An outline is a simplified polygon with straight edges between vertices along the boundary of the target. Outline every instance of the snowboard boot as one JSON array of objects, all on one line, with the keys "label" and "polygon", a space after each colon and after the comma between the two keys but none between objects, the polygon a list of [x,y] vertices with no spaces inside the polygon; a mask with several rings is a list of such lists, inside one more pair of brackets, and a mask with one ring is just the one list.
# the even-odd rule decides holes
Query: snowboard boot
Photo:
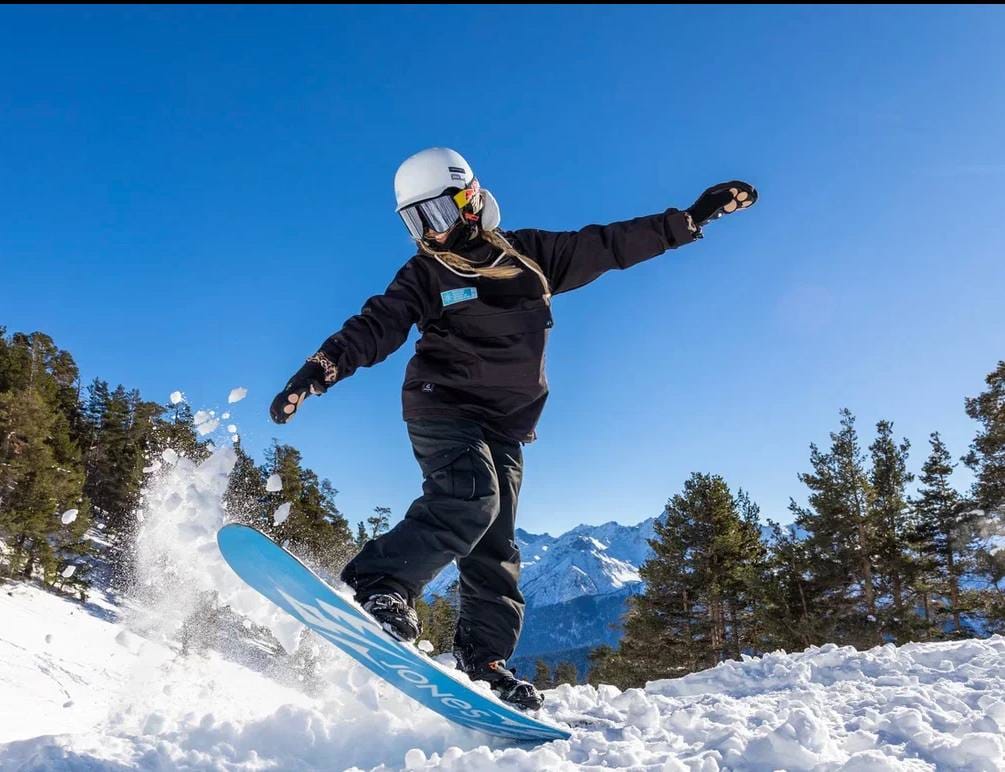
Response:
[{"label": "snowboard boot", "polygon": [[544,697],[531,682],[518,679],[513,671],[506,668],[505,660],[494,660],[475,667],[465,667],[461,659],[457,657],[458,665],[468,676],[473,681],[484,681],[488,682],[493,692],[505,702],[523,710],[536,710],[542,708]]},{"label": "snowboard boot", "polygon": [[375,619],[385,631],[398,640],[411,643],[417,638],[421,631],[421,626],[416,611],[405,598],[395,592],[385,592],[371,595],[362,602],[363,609]]}]

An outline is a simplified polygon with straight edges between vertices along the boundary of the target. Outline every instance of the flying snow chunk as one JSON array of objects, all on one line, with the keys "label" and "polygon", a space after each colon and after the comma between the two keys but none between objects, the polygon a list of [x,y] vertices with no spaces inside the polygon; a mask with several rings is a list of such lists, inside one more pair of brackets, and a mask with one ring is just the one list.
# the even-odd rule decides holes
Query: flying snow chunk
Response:
[{"label": "flying snow chunk", "polygon": [[430,641],[426,640],[421,640],[417,645],[418,649],[430,655],[434,650],[434,646]]},{"label": "flying snow chunk", "polygon": [[201,422],[196,421],[196,428],[201,437],[214,432],[219,427],[220,423],[219,419],[212,418],[211,420],[207,415],[205,420]]},{"label": "flying snow chunk", "polygon": [[281,491],[283,487],[280,475],[276,474],[272,474],[268,479],[266,485],[267,492],[277,492]]},{"label": "flying snow chunk", "polygon": [[175,465],[178,461],[178,456],[177,452],[170,448],[166,448],[162,453],[162,457],[164,461],[170,465]]},{"label": "flying snow chunk", "polygon": [[237,444],[239,441],[239,435],[237,434],[232,434],[230,438],[232,442],[232,443]]},{"label": "flying snow chunk", "polygon": [[236,434],[238,430],[236,425],[235,424],[232,424],[228,425],[227,430],[230,434]]},{"label": "flying snow chunk", "polygon": [[155,459],[151,464],[143,468],[143,473],[153,473],[158,471],[161,467],[161,463]]},{"label": "flying snow chunk", "polygon": [[278,507],[274,514],[273,520],[275,526],[281,525],[288,517],[290,513],[291,503],[284,503]]},{"label": "flying snow chunk", "polygon": [[231,418],[231,414],[228,412],[226,412],[222,414],[221,419],[223,420],[227,420]]},{"label": "flying snow chunk", "polygon": [[61,576],[64,578],[70,578],[74,573],[77,567],[73,565],[69,565],[62,571]]},{"label": "flying snow chunk", "polygon": [[243,387],[239,387],[234,389],[229,393],[228,402],[232,404],[243,400],[247,394],[247,389]]},{"label": "flying snow chunk", "polygon": [[76,519],[78,515],[78,509],[71,509],[64,512],[61,516],[61,520],[62,524],[67,525],[73,523]]},{"label": "flying snow chunk", "polygon": [[176,405],[185,400],[184,394],[180,391],[175,391],[171,393],[169,398],[172,405]]}]

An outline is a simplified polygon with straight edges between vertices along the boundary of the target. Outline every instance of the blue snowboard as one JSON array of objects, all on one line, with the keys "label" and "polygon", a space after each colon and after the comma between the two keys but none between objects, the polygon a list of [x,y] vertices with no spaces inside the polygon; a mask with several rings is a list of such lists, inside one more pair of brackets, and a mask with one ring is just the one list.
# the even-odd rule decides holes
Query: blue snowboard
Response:
[{"label": "blue snowboard", "polygon": [[568,731],[541,722],[504,704],[493,696],[475,689],[467,678],[438,664],[411,645],[393,639],[354,602],[342,597],[298,560],[257,530],[243,525],[231,524],[220,529],[217,539],[223,557],[235,572],[250,586],[383,679],[425,706],[459,725],[495,736],[526,741],[541,741],[570,738]]}]

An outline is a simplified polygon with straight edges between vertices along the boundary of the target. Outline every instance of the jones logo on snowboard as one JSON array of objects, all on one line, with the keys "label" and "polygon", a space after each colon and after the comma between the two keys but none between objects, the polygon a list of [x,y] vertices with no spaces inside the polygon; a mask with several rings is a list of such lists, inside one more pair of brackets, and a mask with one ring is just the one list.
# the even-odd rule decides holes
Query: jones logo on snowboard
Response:
[{"label": "jones logo on snowboard", "polygon": [[246,583],[373,672],[409,696],[457,724],[493,735],[520,740],[568,739],[568,732],[536,720],[498,701],[494,696],[475,689],[465,676],[455,674],[428,658],[412,646],[393,639],[354,603],[342,597],[295,558],[258,531],[246,526],[234,524],[223,527],[218,534],[218,543],[224,559]]}]

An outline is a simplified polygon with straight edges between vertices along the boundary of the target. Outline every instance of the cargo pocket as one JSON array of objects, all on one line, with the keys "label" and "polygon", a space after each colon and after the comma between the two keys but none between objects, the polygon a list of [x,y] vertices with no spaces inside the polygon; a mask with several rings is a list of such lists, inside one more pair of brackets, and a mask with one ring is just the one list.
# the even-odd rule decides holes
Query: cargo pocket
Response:
[{"label": "cargo pocket", "polygon": [[472,501],[477,495],[477,477],[470,447],[460,447],[441,452],[419,462],[425,478],[425,484],[429,489],[426,493]]}]

